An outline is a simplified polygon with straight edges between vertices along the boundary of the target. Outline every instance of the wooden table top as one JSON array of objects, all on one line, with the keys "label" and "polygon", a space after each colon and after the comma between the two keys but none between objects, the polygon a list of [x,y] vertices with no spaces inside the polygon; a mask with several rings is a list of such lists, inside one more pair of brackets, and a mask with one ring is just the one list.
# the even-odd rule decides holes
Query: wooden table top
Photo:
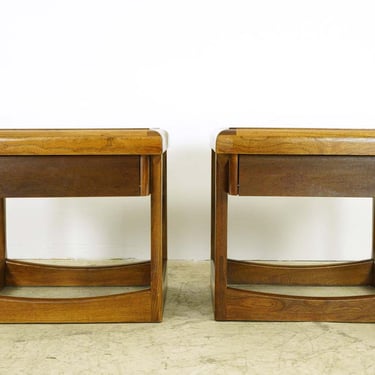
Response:
[{"label": "wooden table top", "polygon": [[230,128],[220,132],[215,138],[211,146],[216,153],[235,154],[281,155],[365,155],[370,156],[375,155],[375,129],[330,129],[288,128]]},{"label": "wooden table top", "polygon": [[168,144],[167,132],[157,129],[135,129],[126,128],[122,129],[11,129],[0,129],[0,155],[108,155],[155,155],[163,153],[166,149]]}]

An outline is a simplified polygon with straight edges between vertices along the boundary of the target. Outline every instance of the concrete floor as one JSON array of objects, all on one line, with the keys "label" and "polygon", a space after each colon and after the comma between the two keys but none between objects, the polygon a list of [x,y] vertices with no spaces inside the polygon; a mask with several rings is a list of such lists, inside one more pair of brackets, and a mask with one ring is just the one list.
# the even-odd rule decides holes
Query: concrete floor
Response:
[{"label": "concrete floor", "polygon": [[263,375],[274,374],[356,374],[375,375],[375,324],[284,323],[230,322],[214,322],[209,287],[209,262],[198,262],[169,261],[169,286],[163,324],[90,324],[0,325],[0,374],[180,374],[259,374]]}]

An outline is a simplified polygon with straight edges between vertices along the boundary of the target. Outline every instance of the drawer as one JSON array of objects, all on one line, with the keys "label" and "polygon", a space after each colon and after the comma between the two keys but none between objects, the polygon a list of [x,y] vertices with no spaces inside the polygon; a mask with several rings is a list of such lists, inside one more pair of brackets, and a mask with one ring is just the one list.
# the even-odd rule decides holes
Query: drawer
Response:
[{"label": "drawer", "polygon": [[78,197],[101,196],[135,196],[147,194],[149,177],[148,157],[128,155],[89,156],[0,156],[0,196],[5,197]]},{"label": "drawer", "polygon": [[375,157],[367,156],[311,156],[285,155],[281,156],[275,155],[238,155],[238,194],[245,196],[300,196],[329,197],[375,197]]}]

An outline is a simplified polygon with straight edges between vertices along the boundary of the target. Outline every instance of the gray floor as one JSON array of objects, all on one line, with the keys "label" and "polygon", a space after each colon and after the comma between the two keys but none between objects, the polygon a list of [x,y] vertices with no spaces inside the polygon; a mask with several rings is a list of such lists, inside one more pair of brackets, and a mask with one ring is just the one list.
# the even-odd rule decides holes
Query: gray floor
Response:
[{"label": "gray floor", "polygon": [[189,374],[338,374],[375,374],[375,324],[282,323],[232,322],[214,322],[209,287],[209,262],[193,262],[169,261],[169,288],[163,324],[112,324],[0,325],[0,374]]}]

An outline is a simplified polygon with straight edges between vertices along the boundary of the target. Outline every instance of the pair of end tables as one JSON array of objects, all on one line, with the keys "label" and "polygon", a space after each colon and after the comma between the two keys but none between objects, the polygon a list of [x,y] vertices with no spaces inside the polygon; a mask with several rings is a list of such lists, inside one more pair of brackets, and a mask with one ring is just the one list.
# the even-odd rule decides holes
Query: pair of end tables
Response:
[{"label": "pair of end tables", "polygon": [[[167,240],[167,137],[165,132],[148,129],[89,129],[83,130],[0,130],[0,286],[145,286],[139,291],[98,297],[80,298],[29,298],[0,296],[0,323],[66,322],[160,322],[162,318],[166,286]],[[283,129],[235,128],[222,131],[215,138],[212,148],[212,216],[211,225],[212,292],[216,320],[303,321],[375,322],[375,295],[344,297],[311,297],[264,293],[241,289],[235,284],[339,285],[375,285],[374,255],[366,261],[314,266],[282,266],[231,260],[227,258],[227,219],[228,195],[267,196],[375,197],[375,130]],[[5,198],[27,197],[146,196],[150,194],[151,224],[151,252],[150,261],[119,266],[95,267],[72,267],[43,265],[8,259],[6,253]]]}]

